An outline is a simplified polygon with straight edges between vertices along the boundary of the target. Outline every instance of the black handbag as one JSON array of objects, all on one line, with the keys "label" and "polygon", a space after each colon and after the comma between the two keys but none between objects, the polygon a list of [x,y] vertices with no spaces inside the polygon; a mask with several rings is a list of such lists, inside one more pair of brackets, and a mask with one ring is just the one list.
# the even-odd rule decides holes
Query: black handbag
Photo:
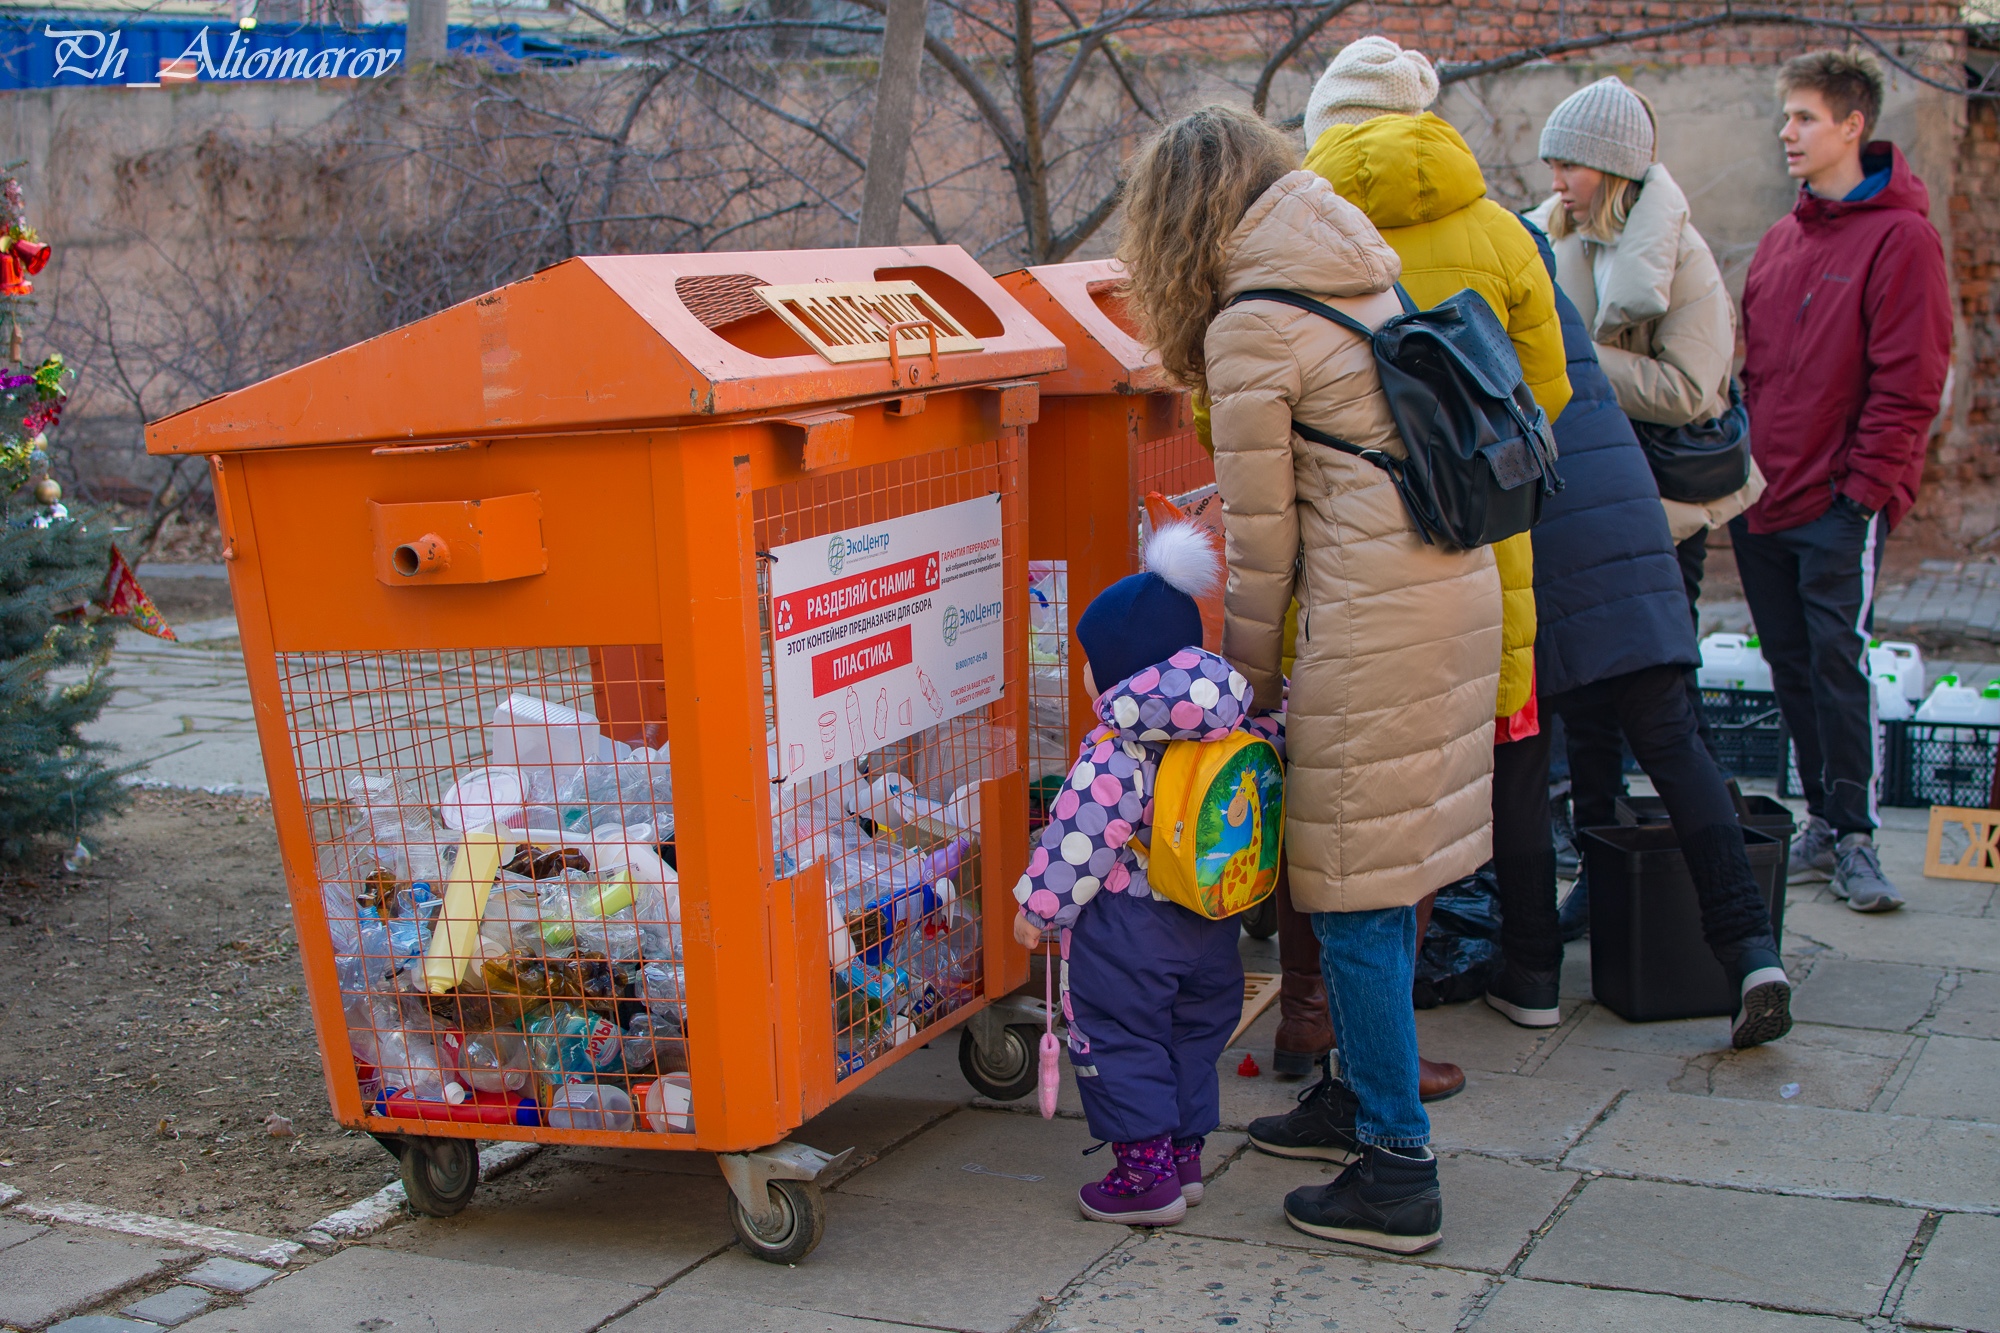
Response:
[{"label": "black handbag", "polygon": [[1751,470],[1750,422],[1737,382],[1732,378],[1729,385],[1729,406],[1720,416],[1678,427],[1633,421],[1633,427],[1652,469],[1660,494],[1664,499],[1697,504],[1720,500],[1735,493],[1748,482]]}]

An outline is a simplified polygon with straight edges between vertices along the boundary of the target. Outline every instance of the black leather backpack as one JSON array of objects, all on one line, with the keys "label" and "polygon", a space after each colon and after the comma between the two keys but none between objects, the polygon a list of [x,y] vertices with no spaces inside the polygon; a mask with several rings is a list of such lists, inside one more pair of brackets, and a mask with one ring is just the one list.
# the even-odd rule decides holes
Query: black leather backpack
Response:
[{"label": "black leather backpack", "polygon": [[1533,401],[1511,342],[1497,316],[1478,293],[1468,289],[1427,310],[1419,310],[1399,283],[1394,289],[1405,311],[1374,330],[1317,299],[1285,289],[1257,289],[1238,294],[1229,305],[1261,300],[1289,305],[1335,322],[1369,340],[1389,406],[1407,450],[1405,459],[1366,449],[1295,420],[1292,425],[1305,439],[1371,461],[1389,474],[1425,542],[1466,548],[1490,544],[1530,529],[1538,519],[1544,497],[1561,489],[1552,430],[1545,412]]}]

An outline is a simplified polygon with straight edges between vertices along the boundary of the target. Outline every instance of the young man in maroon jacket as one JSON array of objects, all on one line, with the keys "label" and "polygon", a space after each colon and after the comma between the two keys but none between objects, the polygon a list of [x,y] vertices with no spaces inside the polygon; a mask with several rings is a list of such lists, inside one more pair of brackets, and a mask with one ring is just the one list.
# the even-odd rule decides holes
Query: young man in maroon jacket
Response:
[{"label": "young man in maroon jacket", "polygon": [[1942,242],[1927,218],[1929,195],[1894,144],[1869,141],[1883,97],[1880,70],[1864,56],[1824,50],[1792,59],[1779,76],[1785,119],[1781,134],[1790,175],[1803,183],[1794,210],[1765,233],[1750,267],[1742,305],[1746,352],[1743,374],[1755,458],[1770,483],[1760,501],[1730,524],[1735,557],[1796,755],[1810,817],[1791,851],[1791,878],[1830,878],[1835,892],[1858,912],[1892,911],[1904,901],[1883,874],[1872,842],[1877,785],[1873,695],[1866,668],[1874,586],[1888,530],[1911,508],[1921,476],[1929,427],[1939,407],[1950,355],[1951,321]]}]

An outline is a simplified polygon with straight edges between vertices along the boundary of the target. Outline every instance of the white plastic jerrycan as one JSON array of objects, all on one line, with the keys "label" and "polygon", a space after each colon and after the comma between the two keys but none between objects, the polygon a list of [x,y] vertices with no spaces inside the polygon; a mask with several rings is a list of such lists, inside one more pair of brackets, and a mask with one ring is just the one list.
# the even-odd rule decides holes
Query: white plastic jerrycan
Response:
[{"label": "white plastic jerrycan", "polygon": [[1908,642],[1874,640],[1870,643],[1867,656],[1869,674],[1873,679],[1891,675],[1897,679],[1906,698],[1913,702],[1924,700],[1926,689],[1925,669],[1921,649],[1916,645]]},{"label": "white plastic jerrycan", "polygon": [[1772,690],[1771,675],[1755,636],[1718,632],[1705,637],[1700,644],[1701,664],[1696,677],[1701,687],[1765,691]]},{"label": "white plastic jerrycan", "polygon": [[1957,676],[1948,674],[1940,678],[1936,686],[1916,711],[1916,720],[1923,722],[2000,725],[2000,681],[1992,682],[1980,691],[1961,685]]},{"label": "white plastic jerrycan", "polygon": [[1911,700],[1905,695],[1902,683],[1894,673],[1873,675],[1870,682],[1874,695],[1877,720],[1882,722],[1895,721],[1908,721],[1912,716],[1913,710]]}]

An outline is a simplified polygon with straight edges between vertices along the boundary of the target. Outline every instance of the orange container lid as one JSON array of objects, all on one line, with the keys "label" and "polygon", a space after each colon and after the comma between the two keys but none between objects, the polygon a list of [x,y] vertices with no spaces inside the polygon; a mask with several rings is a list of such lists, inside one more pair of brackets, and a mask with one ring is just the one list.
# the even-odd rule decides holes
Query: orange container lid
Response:
[{"label": "orange container lid", "polygon": [[[1064,345],[957,245],[889,248],[581,257],[234,392],[224,394],[149,424],[145,444],[153,454],[200,454],[315,445],[438,440],[674,424],[1043,375],[1065,365]],[[834,360],[815,348],[806,331],[857,352],[881,322],[863,311],[835,310],[833,323],[813,314],[804,300],[788,302],[792,323],[758,294],[758,288],[913,281],[922,292],[904,311],[942,312],[949,345],[932,360],[924,330],[903,333],[893,379],[885,332],[869,359]]]},{"label": "orange container lid", "polygon": [[1157,356],[1141,340],[1118,291],[1125,275],[1122,265],[1114,258],[1027,267],[1000,275],[997,282],[1063,341],[1068,353],[1067,367],[1042,379],[1041,392],[1046,396],[1147,393],[1176,391],[1159,376]]}]

